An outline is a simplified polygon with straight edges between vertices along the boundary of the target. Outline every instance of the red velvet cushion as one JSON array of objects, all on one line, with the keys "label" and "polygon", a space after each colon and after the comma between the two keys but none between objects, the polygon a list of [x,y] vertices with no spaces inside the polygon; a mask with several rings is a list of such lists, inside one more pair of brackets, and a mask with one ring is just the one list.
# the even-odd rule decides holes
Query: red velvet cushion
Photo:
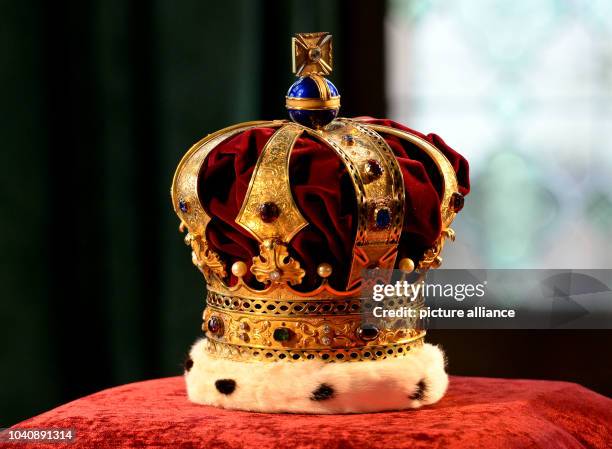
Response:
[{"label": "red velvet cushion", "polygon": [[[448,393],[438,404],[418,410],[360,415],[277,415],[232,411],[197,405],[188,402],[182,377],[174,377],[130,384],[103,391],[67,404],[24,422],[14,427],[70,427],[76,429],[77,439],[69,448],[134,448],[138,447],[223,449],[230,448],[309,448],[313,449],[324,448],[443,448],[448,449],[471,448],[535,448],[554,449],[591,448],[606,449],[612,447],[612,400],[575,384],[559,382],[452,377]],[[14,447],[60,447],[56,445],[40,445],[28,444]]]},{"label": "red velvet cushion", "polygon": [[[304,133],[297,141],[292,152],[289,169],[293,198],[309,225],[296,235],[290,243],[290,251],[306,270],[306,275],[300,288],[309,290],[321,283],[316,274],[316,267],[325,261],[334,267],[334,273],[329,280],[334,288],[345,289],[352,253],[355,233],[356,199],[352,183],[344,165],[331,149]],[[244,200],[255,165],[266,143],[276,130],[269,128],[256,128],[228,139],[212,150],[203,165],[200,175],[199,195],[205,209],[212,218],[207,230],[207,238],[211,247],[225,259],[229,266],[240,259],[250,265],[253,257],[259,253],[257,242],[248,232],[234,222]],[[401,257],[409,257],[416,261],[422,257],[424,251],[431,247],[441,230],[440,203],[442,184],[438,169],[426,154],[410,143],[383,134],[398,160],[404,179],[406,198],[406,213],[399,251]],[[366,118],[370,122],[410,131],[424,138],[443,152],[456,170],[460,192],[465,195],[469,192],[469,170],[467,161],[434,134],[426,136],[391,121]],[[246,280],[250,283],[255,283],[249,271]]]}]

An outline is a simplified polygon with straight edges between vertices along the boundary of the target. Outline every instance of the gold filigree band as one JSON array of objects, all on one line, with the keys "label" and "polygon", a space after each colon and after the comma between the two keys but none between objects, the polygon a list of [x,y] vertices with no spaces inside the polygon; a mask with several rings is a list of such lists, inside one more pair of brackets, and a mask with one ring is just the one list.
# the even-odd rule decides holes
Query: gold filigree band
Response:
[{"label": "gold filigree band", "polygon": [[423,332],[418,329],[395,326],[391,328],[370,326],[365,333],[363,316],[359,314],[354,315],[290,316],[261,315],[249,313],[229,311],[210,305],[205,309],[203,329],[210,339],[234,345],[247,345],[252,347],[276,349],[315,350],[330,348],[347,348],[373,346],[380,346],[410,342]]},{"label": "gold filigree band", "polygon": [[277,362],[284,361],[293,362],[319,360],[325,362],[353,362],[378,360],[408,356],[412,350],[422,346],[424,342],[424,334],[409,342],[380,346],[375,346],[314,350],[273,349],[269,348],[264,349],[243,345],[233,345],[213,340],[208,340],[206,348],[207,352],[215,357],[246,362]]}]

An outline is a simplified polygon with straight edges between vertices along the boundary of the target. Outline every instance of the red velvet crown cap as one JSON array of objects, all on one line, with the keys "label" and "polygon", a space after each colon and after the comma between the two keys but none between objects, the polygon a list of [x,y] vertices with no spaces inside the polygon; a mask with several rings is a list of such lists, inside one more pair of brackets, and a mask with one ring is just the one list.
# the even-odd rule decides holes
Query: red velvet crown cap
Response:
[{"label": "red velvet crown cap", "polygon": [[[328,281],[335,289],[345,289],[352,256],[356,227],[356,197],[351,179],[344,165],[331,148],[305,134],[297,140],[291,155],[289,169],[292,195],[301,213],[308,223],[289,243],[289,252],[307,272],[302,283],[295,288],[309,291],[320,284],[315,270],[320,263],[330,263],[334,272]],[[263,127],[243,132],[226,140],[212,150],[202,166],[199,178],[199,194],[203,207],[211,218],[206,231],[208,244],[231,266],[235,261],[243,261],[250,267],[254,256],[259,254],[259,243],[235,221],[246,195],[251,177],[259,156],[268,140],[275,133],[274,129]],[[405,186],[405,215],[397,260],[407,256],[417,263],[426,250],[432,246],[441,232],[440,201],[443,189],[441,176],[433,161],[422,151],[412,144],[397,137],[381,133],[393,151],[400,165]],[[435,134],[424,135],[389,120],[362,118],[365,122],[401,129],[422,137],[435,146],[447,157],[456,172],[460,194],[469,194],[469,163]],[[249,273],[244,279],[251,285],[258,284]]]}]

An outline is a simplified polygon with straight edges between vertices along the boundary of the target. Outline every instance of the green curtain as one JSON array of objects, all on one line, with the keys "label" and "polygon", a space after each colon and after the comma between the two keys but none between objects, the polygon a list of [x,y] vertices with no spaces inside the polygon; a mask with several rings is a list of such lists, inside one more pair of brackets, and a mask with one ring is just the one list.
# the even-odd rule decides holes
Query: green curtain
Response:
[{"label": "green curtain", "polygon": [[[147,3],[119,0],[40,2],[0,2],[0,30],[2,103],[0,169],[2,173],[0,239],[1,326],[0,427],[5,427],[66,401],[106,387],[149,378],[181,374],[183,356],[200,331],[204,286],[178,231],[178,221],[171,208],[169,190],[174,169],[188,147],[207,133],[240,121],[284,117],[284,95],[293,78],[290,72],[290,36],[298,31],[331,31],[334,35],[336,72],[331,77],[343,93],[344,115],[384,113],[383,36],[384,2],[312,0],[308,1],[156,1]],[[351,72],[361,60],[371,61],[372,70]]]}]

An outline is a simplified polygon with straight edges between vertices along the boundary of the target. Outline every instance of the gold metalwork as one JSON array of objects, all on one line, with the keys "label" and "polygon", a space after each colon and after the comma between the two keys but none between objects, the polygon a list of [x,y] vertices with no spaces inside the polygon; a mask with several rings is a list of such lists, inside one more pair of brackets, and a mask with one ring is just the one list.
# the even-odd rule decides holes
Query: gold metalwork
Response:
[{"label": "gold metalwork", "polygon": [[330,295],[326,298],[322,299],[298,298],[281,300],[269,298],[251,298],[239,296],[232,294],[208,291],[207,298],[207,304],[214,306],[219,309],[249,313],[260,315],[277,315],[290,316],[313,315],[343,315],[354,314],[359,315],[363,306],[362,298],[340,298]]},{"label": "gold metalwork", "polygon": [[251,287],[247,285],[242,277],[239,277],[236,283],[231,286],[227,285],[222,279],[216,278],[208,280],[208,291],[225,295],[234,296],[251,300],[266,300],[271,299],[280,301],[293,300],[324,300],[332,298],[338,299],[345,298],[359,298],[361,293],[360,289],[356,288],[351,290],[343,291],[337,290],[330,286],[325,279],[322,280],[321,285],[312,291],[302,292],[294,289],[287,283],[272,282],[262,290]]},{"label": "gold metalwork", "polygon": [[[179,217],[186,225],[190,232],[203,235],[210,218],[201,205],[198,193],[198,180],[201,167],[208,154],[223,141],[249,129],[260,127],[279,127],[288,122],[282,120],[274,121],[256,121],[239,124],[223,129],[207,136],[192,146],[183,157],[176,170],[171,189],[171,193],[174,210]],[[179,206],[180,201],[185,202],[188,206],[187,212],[182,211]]]},{"label": "gold metalwork", "polygon": [[286,107],[290,109],[301,110],[324,109],[336,109],[340,107],[340,96],[335,96],[328,99],[286,97]]},{"label": "gold metalwork", "polygon": [[205,350],[214,357],[247,362],[274,362],[287,361],[292,362],[318,360],[325,362],[353,362],[377,360],[400,357],[409,355],[410,351],[422,346],[424,342],[424,337],[418,337],[413,341],[396,345],[359,347],[350,349],[341,348],[335,349],[313,350],[273,349],[265,349],[255,348],[245,345],[241,346],[228,344],[213,340],[207,340]]},{"label": "gold metalwork", "polygon": [[[399,165],[391,149],[381,136],[367,127],[356,121],[345,119],[340,119],[333,122],[320,132],[311,132],[311,134],[331,146],[344,163],[351,177],[356,192],[358,208],[357,229],[347,289],[355,288],[361,284],[364,270],[370,268],[394,268],[397,251],[397,247],[403,224],[405,195],[403,179]],[[375,220],[375,210],[386,206],[391,213],[392,221],[388,228],[378,229],[372,226]],[[372,180],[365,171],[366,163],[371,160],[377,161],[384,170],[379,178]]]},{"label": "gold metalwork", "polygon": [[434,243],[433,247],[427,250],[417,266],[418,270],[423,271],[432,268],[437,268],[441,265],[442,259],[440,256],[446,239],[455,240],[455,233],[450,226],[457,213],[452,206],[453,195],[458,191],[458,186],[457,177],[454,169],[444,154],[436,147],[422,138],[406,131],[396,129],[384,126],[368,124],[368,127],[380,133],[392,135],[408,141],[412,143],[425,152],[434,162],[441,174],[443,181],[443,192],[441,203],[442,233]]},{"label": "gold metalwork", "polygon": [[266,283],[275,283],[279,284],[286,283],[293,285],[300,284],[305,274],[304,270],[300,268],[300,264],[294,259],[290,257],[285,244],[279,241],[273,239],[269,239],[260,244],[260,255],[253,258],[253,262],[251,266],[251,271],[259,282]]},{"label": "gold metalwork", "polygon": [[324,77],[318,74],[311,74],[307,76],[314,81],[317,87],[319,94],[319,98],[326,100],[331,99],[331,91],[329,85]]},{"label": "gold metalwork", "polygon": [[434,246],[426,250],[421,260],[419,261],[418,268],[421,272],[430,268],[436,269],[440,267],[442,263],[441,253],[447,238],[454,242],[455,238],[455,233],[453,229],[449,228],[442,230],[440,237],[434,242]]},{"label": "gold metalwork", "polygon": [[[303,128],[294,124],[287,124],[279,129],[267,142],[258,160],[251,178],[248,190],[240,211],[235,221],[241,226],[248,231],[260,242],[270,239],[277,239],[287,243],[304,227],[308,224],[301,214],[292,197],[289,179],[289,160],[292,149]],[[267,223],[262,220],[259,213],[259,209],[265,202],[272,202],[279,208],[280,214],[273,222]]]},{"label": "gold metalwork", "polygon": [[327,75],[331,73],[333,64],[332,57],[332,35],[326,32],[319,32],[315,33],[300,33],[295,35],[292,39],[292,71],[298,76],[304,76],[313,73]]},{"label": "gold metalwork", "polygon": [[[192,146],[183,157],[176,170],[171,187],[171,194],[174,210],[181,220],[181,231],[188,229],[189,243],[197,242],[197,247],[193,248],[194,262],[207,277],[207,282],[212,281],[212,274],[225,276],[225,268],[219,256],[208,247],[205,237],[205,232],[210,219],[201,204],[198,191],[198,184],[199,174],[203,163],[210,152],[223,141],[244,131],[258,127],[281,127],[286,121],[276,120],[274,121],[257,121],[238,124],[221,130],[207,136]],[[180,203],[186,205],[186,210],[181,210]]]},{"label": "gold metalwork", "polygon": [[454,169],[444,154],[432,144],[420,137],[406,131],[379,125],[368,124],[367,127],[380,133],[392,135],[408,141],[412,143],[422,150],[432,159],[442,175],[443,181],[443,194],[441,202],[441,211],[443,227],[448,228],[457,214],[451,206],[452,196],[458,189],[457,177]]},{"label": "gold metalwork", "polygon": [[[268,315],[289,316],[324,315],[361,315],[364,311],[369,313],[372,309],[380,304],[371,298],[347,297],[337,297],[332,295],[322,298],[297,297],[290,299],[281,299],[261,297],[254,298],[219,292],[207,291],[207,304],[222,310],[249,313],[262,316]],[[409,297],[396,297],[394,301],[396,307],[415,306]],[[417,283],[424,279],[418,278]]]},{"label": "gold metalwork", "polygon": [[217,253],[210,249],[206,240],[201,235],[188,233],[185,238],[185,243],[191,246],[194,264],[206,275],[211,272],[223,279],[226,275],[225,264],[221,259]]},{"label": "gold metalwork", "polygon": [[[359,337],[359,330],[363,323],[362,315],[327,315],[285,316],[269,315],[265,316],[219,309],[209,304],[204,313],[204,323],[203,330],[207,331],[206,326],[211,317],[220,318],[223,322],[224,333],[220,335],[207,332],[207,336],[211,339],[234,345],[247,345],[254,348],[270,349],[316,350],[341,348],[345,349],[372,346],[381,346],[406,343],[424,335],[424,331],[415,329],[393,328],[385,328],[380,330],[376,338],[366,341]],[[278,341],[274,339],[274,332],[279,329],[289,329],[290,338],[285,341]]]}]

